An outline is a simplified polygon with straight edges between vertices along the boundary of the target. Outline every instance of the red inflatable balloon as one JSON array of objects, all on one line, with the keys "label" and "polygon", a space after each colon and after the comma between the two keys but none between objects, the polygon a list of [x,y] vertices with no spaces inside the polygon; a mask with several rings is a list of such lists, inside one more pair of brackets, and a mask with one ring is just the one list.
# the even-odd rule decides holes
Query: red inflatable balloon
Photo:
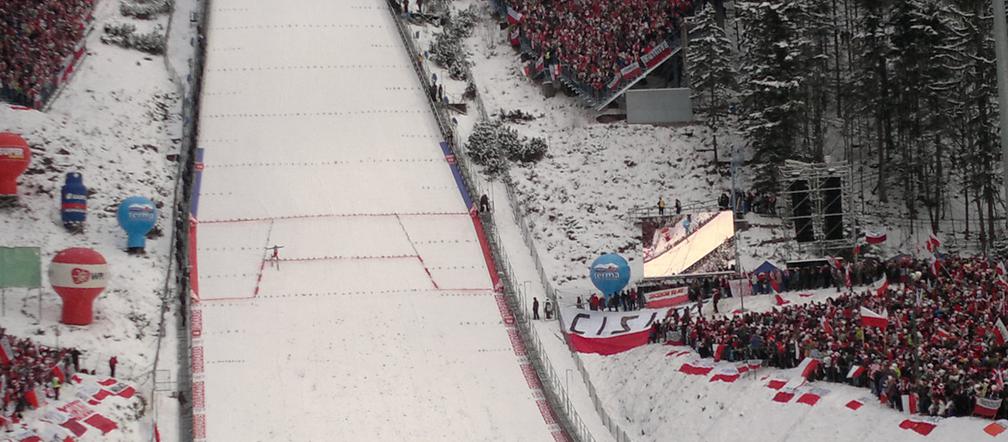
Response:
[{"label": "red inflatable balloon", "polygon": [[31,152],[27,142],[19,135],[8,132],[0,132],[0,196],[17,196],[17,179],[28,167],[31,157]]},{"label": "red inflatable balloon", "polygon": [[106,286],[110,276],[106,261],[102,255],[90,248],[69,248],[58,253],[52,260],[49,271],[50,284],[63,300],[62,322],[71,325],[89,325],[93,320],[93,302]]}]

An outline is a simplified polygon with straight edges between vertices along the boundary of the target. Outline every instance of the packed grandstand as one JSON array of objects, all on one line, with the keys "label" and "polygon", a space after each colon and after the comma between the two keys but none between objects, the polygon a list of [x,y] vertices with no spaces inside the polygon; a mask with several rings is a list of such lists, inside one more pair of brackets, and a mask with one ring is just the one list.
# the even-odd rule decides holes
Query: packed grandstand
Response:
[{"label": "packed grandstand", "polygon": [[45,103],[84,54],[83,40],[93,20],[94,0],[11,0],[0,3],[0,85],[0,96],[10,102],[33,107],[38,107]]}]

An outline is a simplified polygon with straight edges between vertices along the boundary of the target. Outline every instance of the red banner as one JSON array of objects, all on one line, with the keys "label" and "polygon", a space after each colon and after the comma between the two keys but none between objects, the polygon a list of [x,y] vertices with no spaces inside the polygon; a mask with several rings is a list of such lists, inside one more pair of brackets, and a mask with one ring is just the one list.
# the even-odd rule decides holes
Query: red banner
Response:
[{"label": "red banner", "polygon": [[657,291],[646,294],[646,307],[651,308],[657,308],[672,307],[687,303],[689,302],[688,287],[685,286],[676,288]]}]

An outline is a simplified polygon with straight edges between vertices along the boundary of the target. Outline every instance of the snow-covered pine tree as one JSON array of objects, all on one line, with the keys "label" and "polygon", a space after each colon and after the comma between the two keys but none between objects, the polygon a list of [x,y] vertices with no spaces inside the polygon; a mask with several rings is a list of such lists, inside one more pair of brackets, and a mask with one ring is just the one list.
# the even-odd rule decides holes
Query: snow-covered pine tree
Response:
[{"label": "snow-covered pine tree", "polygon": [[498,121],[492,120],[483,120],[475,124],[472,132],[468,138],[466,144],[466,154],[477,164],[484,167],[484,172],[490,176],[494,176],[506,170],[508,164],[504,160],[500,152],[500,139],[501,125]]},{"label": "snow-covered pine tree", "polygon": [[911,219],[919,217],[917,203],[922,203],[928,211],[932,230],[939,230],[938,221],[943,203],[943,193],[945,150],[943,144],[951,139],[948,128],[949,116],[952,111],[949,99],[951,72],[947,65],[954,55],[948,51],[945,41],[951,33],[940,6],[932,0],[896,0],[892,6],[890,20],[893,74],[892,79],[893,100],[899,111],[894,113],[896,140],[900,161],[892,162],[903,188],[904,204]]},{"label": "snow-covered pine tree", "polygon": [[722,27],[718,26],[715,7],[708,4],[700,9],[690,20],[690,48],[688,52],[688,65],[691,69],[690,76],[694,105],[713,135],[714,162],[718,162],[718,151],[717,134],[727,116],[730,102],[737,87],[737,73],[733,65],[732,44]]},{"label": "snow-covered pine tree", "polygon": [[955,91],[956,120],[952,125],[957,131],[955,139],[966,167],[965,174],[968,187],[967,192],[973,192],[972,202],[979,220],[980,236],[985,245],[990,241],[994,227],[995,210],[1000,186],[998,132],[996,94],[996,74],[993,44],[991,35],[992,15],[989,2],[978,0],[959,0],[948,5],[948,22],[952,31],[948,44],[955,54],[955,58],[949,66],[958,82]]},{"label": "snow-covered pine tree", "polygon": [[831,37],[834,33],[830,0],[789,0],[792,4],[791,9],[794,13],[797,33],[794,44],[802,86],[799,91],[804,107],[800,139],[796,143],[801,146],[800,156],[807,157],[816,161],[824,161],[824,151],[827,109],[831,104],[832,91],[835,86],[831,80],[830,53]]},{"label": "snow-covered pine tree", "polygon": [[798,48],[794,45],[798,34],[793,20],[795,11],[791,2],[782,0],[759,1],[744,1],[738,3],[744,35],[741,69],[744,81],[740,87],[742,96],[742,130],[753,151],[757,165],[754,175],[754,187],[760,192],[777,190],[779,186],[779,167],[785,159],[795,157],[795,141],[799,132],[799,123],[804,105],[801,101],[799,91],[801,83]]},{"label": "snow-covered pine tree", "polygon": [[[849,98],[847,115],[854,120],[855,126],[859,129],[854,136],[854,143],[860,143],[863,157],[867,158],[873,146],[877,155],[876,165],[878,177],[876,189],[879,200],[885,204],[888,200],[889,154],[895,150],[894,145],[891,117],[893,110],[888,59],[891,50],[886,33],[887,7],[877,0],[856,0],[862,14],[855,16],[851,51],[851,70],[846,87]],[[857,139],[858,134],[864,139]]]}]

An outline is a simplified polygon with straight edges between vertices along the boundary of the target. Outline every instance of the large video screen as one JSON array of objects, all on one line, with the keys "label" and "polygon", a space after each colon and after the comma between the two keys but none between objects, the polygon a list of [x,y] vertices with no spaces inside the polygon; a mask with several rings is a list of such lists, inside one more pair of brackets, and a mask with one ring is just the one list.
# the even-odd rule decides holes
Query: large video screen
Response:
[{"label": "large video screen", "polygon": [[661,217],[649,217],[641,219],[643,248],[644,278],[663,278],[684,275],[722,272],[732,270],[735,262],[735,232],[732,211],[721,211],[673,215]]}]

